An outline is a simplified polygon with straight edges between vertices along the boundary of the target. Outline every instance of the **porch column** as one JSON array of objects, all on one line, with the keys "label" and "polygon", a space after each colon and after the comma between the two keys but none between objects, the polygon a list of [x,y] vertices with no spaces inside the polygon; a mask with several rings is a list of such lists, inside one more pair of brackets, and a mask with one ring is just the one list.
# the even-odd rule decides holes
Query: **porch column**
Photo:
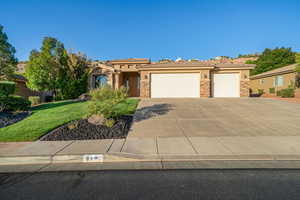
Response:
[{"label": "porch column", "polygon": [[200,83],[200,97],[210,97],[211,95],[211,83],[210,74],[210,70],[203,70],[199,73],[201,74]]},{"label": "porch column", "polygon": [[145,71],[141,71],[140,74],[140,97],[145,98],[150,98],[150,78],[151,74],[149,72]]},{"label": "porch column", "polygon": [[249,91],[250,85],[250,78],[249,80],[250,75],[249,70],[241,70],[240,77],[240,97],[249,97],[250,93]]}]

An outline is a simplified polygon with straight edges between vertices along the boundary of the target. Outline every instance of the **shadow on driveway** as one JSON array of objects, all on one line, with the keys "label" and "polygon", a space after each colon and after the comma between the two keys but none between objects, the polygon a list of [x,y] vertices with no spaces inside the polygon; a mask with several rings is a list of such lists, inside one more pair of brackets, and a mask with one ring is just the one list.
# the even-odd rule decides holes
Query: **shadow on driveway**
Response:
[{"label": "shadow on driveway", "polygon": [[155,104],[155,105],[143,107],[136,110],[134,118],[134,122],[138,122],[152,118],[158,116],[167,114],[170,110],[173,110],[173,105],[169,104]]}]

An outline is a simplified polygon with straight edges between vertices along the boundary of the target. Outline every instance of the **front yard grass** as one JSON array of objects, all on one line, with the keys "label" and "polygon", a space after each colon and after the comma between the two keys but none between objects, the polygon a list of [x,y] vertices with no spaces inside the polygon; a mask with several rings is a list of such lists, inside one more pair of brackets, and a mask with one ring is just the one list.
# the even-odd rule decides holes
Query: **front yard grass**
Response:
[{"label": "front yard grass", "polygon": [[[88,102],[61,101],[63,102],[57,102],[49,103],[37,106],[32,108],[32,115],[21,121],[12,125],[5,127],[0,129],[0,141],[10,142],[15,141],[32,141],[36,140],[50,131],[60,126],[73,120],[77,120],[83,118],[87,113]],[[137,106],[139,99],[127,99],[125,102],[118,105],[123,115],[129,114],[133,114]]]}]

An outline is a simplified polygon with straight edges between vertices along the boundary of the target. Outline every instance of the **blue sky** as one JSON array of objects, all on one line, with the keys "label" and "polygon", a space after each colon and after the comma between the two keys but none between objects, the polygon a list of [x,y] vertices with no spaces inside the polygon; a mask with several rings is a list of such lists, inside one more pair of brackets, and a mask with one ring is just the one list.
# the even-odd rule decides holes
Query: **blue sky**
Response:
[{"label": "blue sky", "polygon": [[187,59],[191,58],[206,59],[221,55],[236,56],[241,53],[250,53],[261,52],[264,48],[287,47],[291,47],[296,51],[300,51],[300,0],[294,0],[187,0],[183,1],[173,0],[62,0],[1,0],[0,23],[9,37],[9,41],[16,47],[18,60],[27,60],[31,50],[40,48],[43,37],[48,36],[55,37],[64,43],[68,50],[84,52],[89,58],[102,60],[135,57],[149,58],[156,60],[163,58],[173,58],[181,57]]}]

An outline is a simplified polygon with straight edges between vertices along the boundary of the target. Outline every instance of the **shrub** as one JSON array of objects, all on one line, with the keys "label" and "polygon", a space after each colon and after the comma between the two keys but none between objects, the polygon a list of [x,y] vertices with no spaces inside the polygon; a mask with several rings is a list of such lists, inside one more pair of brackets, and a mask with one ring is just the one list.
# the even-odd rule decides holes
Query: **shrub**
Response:
[{"label": "shrub", "polygon": [[280,93],[280,96],[284,98],[290,98],[294,97],[295,93],[294,95],[294,89],[292,88],[288,88],[286,89],[282,89]]},{"label": "shrub", "polygon": [[269,93],[271,94],[275,94],[275,88],[269,88]]},{"label": "shrub", "polygon": [[15,93],[16,87],[16,86],[15,82],[7,81],[0,81],[0,96],[6,96],[6,97]]},{"label": "shrub", "polygon": [[103,116],[106,119],[113,119],[118,117],[122,115],[122,111],[117,105],[122,102],[126,100],[127,96],[127,89],[123,88],[118,89],[114,90],[110,87],[108,86],[104,86],[104,87],[97,89],[94,90],[90,92],[92,99],[88,107],[88,115],[92,115],[95,114]]},{"label": "shrub", "polygon": [[46,96],[45,97],[45,102],[52,102],[53,100],[53,96],[48,95]]},{"label": "shrub", "polygon": [[29,100],[31,103],[31,105],[36,105],[40,103],[40,97],[38,96],[29,96]]},{"label": "shrub", "polygon": [[111,128],[112,127],[114,126],[115,122],[115,120],[113,119],[107,119],[106,121],[105,119],[105,124],[106,126]]},{"label": "shrub", "polygon": [[281,96],[281,90],[277,90],[279,91],[276,91],[276,96]]},{"label": "shrub", "polygon": [[258,94],[262,95],[263,93],[264,95],[264,89],[258,89]]},{"label": "shrub", "polygon": [[32,103],[28,100],[23,98],[24,97],[16,96],[10,96],[6,97],[0,97],[0,102],[2,111],[24,111],[29,109],[31,104]]}]

